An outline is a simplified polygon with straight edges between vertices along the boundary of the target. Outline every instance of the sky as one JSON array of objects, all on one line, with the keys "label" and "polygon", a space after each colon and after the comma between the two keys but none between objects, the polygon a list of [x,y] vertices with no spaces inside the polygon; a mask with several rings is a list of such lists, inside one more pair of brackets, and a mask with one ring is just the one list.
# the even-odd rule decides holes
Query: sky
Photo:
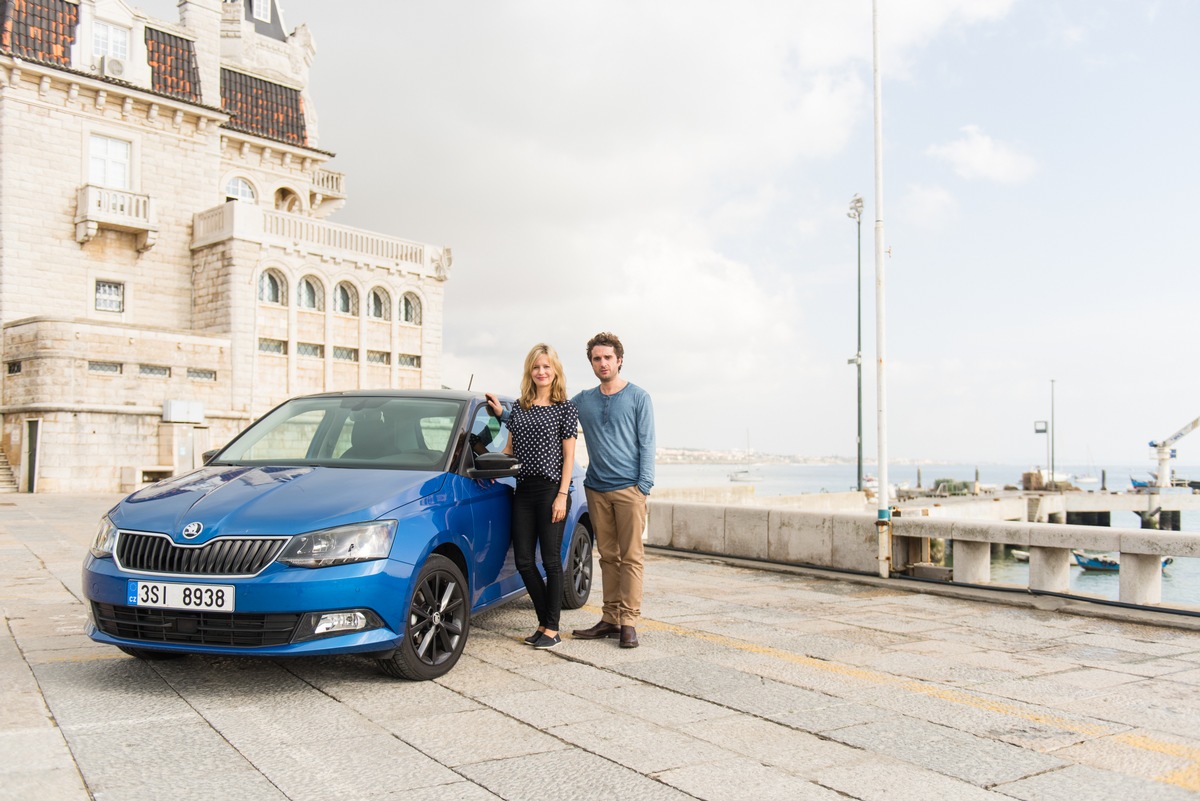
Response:
[{"label": "sky", "polygon": [[[1152,466],[1148,446],[1200,415],[1197,224],[1200,5],[1192,0],[878,0],[884,193],[875,190],[871,3],[867,0],[606,0],[431,3],[406,0],[281,0],[286,29],[308,24],[317,46],[310,87],[319,120],[317,147],[339,154],[328,166],[346,173],[349,201],[332,221],[453,249],[454,263],[446,288],[443,383],[515,393],[525,353],[542,340],[558,348],[571,392],[594,385],[584,345],[596,331],[616,331],[626,347],[623,375],[654,397],[658,445],[853,458],[855,453],[858,231],[846,212],[855,192],[864,197],[862,233],[863,446],[869,461],[878,453],[877,299],[882,299],[888,459],[1045,465],[1048,442],[1033,421],[1054,419],[1055,464]],[[1180,464],[1200,464],[1200,432],[1178,442]],[[172,0],[134,2],[159,18],[176,19]],[[874,239],[882,213],[883,291],[878,292]]]}]

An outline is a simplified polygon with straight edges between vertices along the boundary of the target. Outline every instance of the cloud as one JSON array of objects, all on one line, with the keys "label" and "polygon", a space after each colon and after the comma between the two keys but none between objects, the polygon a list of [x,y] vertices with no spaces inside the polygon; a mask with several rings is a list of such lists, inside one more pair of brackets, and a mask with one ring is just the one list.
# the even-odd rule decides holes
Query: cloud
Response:
[{"label": "cloud", "polygon": [[1020,184],[1030,179],[1036,171],[1036,161],[1012,146],[993,139],[982,132],[978,126],[970,125],[963,128],[963,137],[955,141],[940,145],[933,145],[926,149],[927,154],[949,162],[959,176],[968,180],[983,179],[1009,184]]},{"label": "cloud", "polygon": [[943,187],[914,184],[908,188],[898,202],[897,217],[901,222],[930,230],[941,230],[958,217],[958,202],[955,196]]}]

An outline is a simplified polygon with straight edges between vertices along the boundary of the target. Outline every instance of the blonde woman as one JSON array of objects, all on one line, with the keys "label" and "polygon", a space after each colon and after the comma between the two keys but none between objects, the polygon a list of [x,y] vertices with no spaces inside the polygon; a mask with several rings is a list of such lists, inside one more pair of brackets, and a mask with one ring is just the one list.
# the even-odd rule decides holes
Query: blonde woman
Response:
[{"label": "blonde woman", "polygon": [[[512,503],[511,536],[515,563],[538,615],[538,629],[524,641],[538,649],[552,648],[560,644],[559,628],[563,589],[561,554],[563,533],[570,502],[570,488],[578,425],[578,412],[567,396],[561,361],[552,346],[540,342],[532,348],[525,359],[520,396],[506,419],[511,436],[504,451],[516,456],[522,465]],[[496,397],[489,393],[487,397],[492,413],[500,418],[503,409]],[[546,576],[543,580],[537,568],[535,553],[539,548]]]}]

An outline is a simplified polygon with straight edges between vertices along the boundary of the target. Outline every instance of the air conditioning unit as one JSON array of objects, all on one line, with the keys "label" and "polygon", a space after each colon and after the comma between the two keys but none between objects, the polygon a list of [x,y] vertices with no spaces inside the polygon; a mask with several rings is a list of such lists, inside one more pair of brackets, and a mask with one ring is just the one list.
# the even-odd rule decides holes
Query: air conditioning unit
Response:
[{"label": "air conditioning unit", "polygon": [[126,65],[124,61],[110,56],[106,56],[101,59],[100,69],[102,74],[106,77],[118,79],[124,79],[126,74]]}]

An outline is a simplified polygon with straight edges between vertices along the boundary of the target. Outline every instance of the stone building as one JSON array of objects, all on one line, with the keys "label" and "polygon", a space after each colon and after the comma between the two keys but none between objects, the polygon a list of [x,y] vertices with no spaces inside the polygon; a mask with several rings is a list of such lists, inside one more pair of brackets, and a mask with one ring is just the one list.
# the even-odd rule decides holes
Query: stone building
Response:
[{"label": "stone building", "polygon": [[361,387],[439,387],[444,282],[450,269],[451,251],[326,221],[346,200],[343,175],[325,167],[333,154],[318,147],[315,109],[307,87],[315,46],[305,25],[287,33],[277,0],[180,0],[178,23],[153,19],[121,0],[0,0],[0,413],[3,419],[0,449],[23,491],[109,491],[128,488],[198,465],[202,451],[222,444],[280,400],[299,394]]}]

